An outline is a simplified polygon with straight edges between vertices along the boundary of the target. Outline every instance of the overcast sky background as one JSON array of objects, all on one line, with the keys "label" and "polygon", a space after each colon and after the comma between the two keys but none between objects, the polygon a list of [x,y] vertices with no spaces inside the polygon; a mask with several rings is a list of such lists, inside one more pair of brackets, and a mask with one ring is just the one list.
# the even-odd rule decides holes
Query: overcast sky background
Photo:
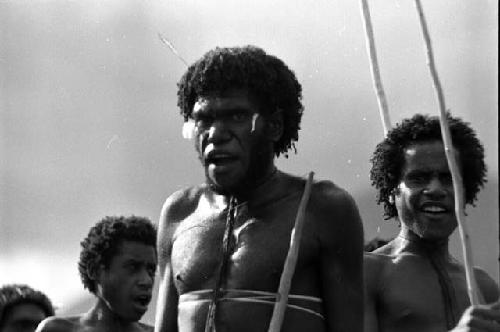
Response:
[{"label": "overcast sky background", "polygon": [[[295,72],[303,86],[305,111],[296,155],[278,159],[278,167],[301,176],[314,169],[317,179],[329,179],[348,190],[356,200],[363,218],[366,238],[394,236],[398,230],[394,221],[384,221],[368,179],[370,154],[383,135],[370,73],[359,4],[354,0],[320,1],[214,1],[0,1],[0,283],[25,282],[46,292],[60,308],[60,313],[73,313],[79,300],[90,298],[82,288],[77,271],[79,244],[93,224],[105,215],[132,214],[147,216],[156,222],[162,203],[172,191],[201,181],[203,175],[191,143],[181,138],[181,121],[176,104],[176,84],[186,67],[158,38],[158,32],[169,39],[189,63],[214,46],[257,45],[284,60]],[[498,40],[498,1],[423,0],[423,4],[433,42],[438,70],[449,110],[472,124],[485,146],[489,182],[479,196],[477,207],[467,209],[475,261],[498,280]],[[420,29],[413,1],[371,0],[370,4],[381,71],[393,123],[418,112],[438,114],[438,108],[428,71]],[[451,242],[452,252],[461,259],[458,237],[454,236]],[[153,307],[144,319],[152,322]]]}]

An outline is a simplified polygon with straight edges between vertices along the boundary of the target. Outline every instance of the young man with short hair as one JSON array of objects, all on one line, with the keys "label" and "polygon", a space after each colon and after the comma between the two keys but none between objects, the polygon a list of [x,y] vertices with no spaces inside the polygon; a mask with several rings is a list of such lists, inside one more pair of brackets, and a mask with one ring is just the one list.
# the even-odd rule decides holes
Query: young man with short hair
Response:
[{"label": "young man with short hair", "polygon": [[156,239],[156,231],[149,219],[135,216],[125,217],[107,216],[90,229],[88,235],[81,243],[82,249],[78,265],[80,274],[84,287],[96,296],[97,300],[93,307],[85,314],[72,317],[52,317],[42,322],[38,328],[37,332],[56,332],[60,331],[71,332],[83,331],[94,332],[114,331],[118,332],[132,332],[153,331],[152,327],[139,322],[146,311],[151,298],[156,268],[157,258],[155,243]]},{"label": "young man with short hair", "polygon": [[0,332],[33,332],[41,321],[47,317],[54,315],[54,308],[49,298],[43,293],[34,289],[27,285],[21,284],[11,284],[0,287]]},{"label": "young man with short hair", "polygon": [[[410,119],[405,120],[390,131],[385,139],[377,146],[372,158],[371,180],[374,186],[379,190],[378,202],[384,204],[386,218],[397,218],[401,228],[397,237],[372,253],[365,253],[365,332],[442,332],[451,330],[455,332],[478,331],[500,331],[500,305],[492,303],[498,300],[498,287],[493,279],[479,267],[474,269],[479,288],[487,305],[470,307],[463,265],[450,255],[448,248],[449,237],[458,226],[455,215],[453,185],[442,141],[439,118],[417,114]],[[470,125],[457,118],[448,116],[454,151],[463,179],[465,204],[473,204],[480,187],[484,185],[486,172],[483,147]]]}]

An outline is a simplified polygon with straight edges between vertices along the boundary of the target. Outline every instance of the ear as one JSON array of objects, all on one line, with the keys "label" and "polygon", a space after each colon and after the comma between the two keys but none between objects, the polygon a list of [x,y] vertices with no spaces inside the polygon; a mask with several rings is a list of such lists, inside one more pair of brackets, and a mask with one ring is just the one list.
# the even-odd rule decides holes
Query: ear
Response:
[{"label": "ear", "polygon": [[266,125],[265,132],[267,137],[274,142],[276,142],[281,138],[283,134],[284,126],[283,114],[282,110],[278,109],[278,110],[268,116],[266,116]]},{"label": "ear", "polygon": [[389,203],[391,204],[395,204],[395,197],[398,193],[399,189],[397,188],[393,188],[395,189],[392,189],[389,195]]},{"label": "ear", "polygon": [[101,264],[98,265],[98,266],[89,270],[89,277],[96,283],[100,283],[100,281],[105,269],[103,265]]}]

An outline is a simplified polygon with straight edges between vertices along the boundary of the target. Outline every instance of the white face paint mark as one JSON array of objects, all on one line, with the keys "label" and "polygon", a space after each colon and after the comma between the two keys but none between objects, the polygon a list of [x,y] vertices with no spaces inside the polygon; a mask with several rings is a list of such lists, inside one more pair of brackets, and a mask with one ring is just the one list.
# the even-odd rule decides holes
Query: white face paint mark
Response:
[{"label": "white face paint mark", "polygon": [[254,113],[252,116],[252,123],[251,132],[253,133],[255,130],[256,125],[256,121],[259,115],[258,113]]},{"label": "white face paint mark", "polygon": [[188,139],[189,140],[193,138],[194,137],[195,127],[195,122],[192,120],[187,120],[189,121],[185,121],[182,128],[182,135],[184,139]]}]

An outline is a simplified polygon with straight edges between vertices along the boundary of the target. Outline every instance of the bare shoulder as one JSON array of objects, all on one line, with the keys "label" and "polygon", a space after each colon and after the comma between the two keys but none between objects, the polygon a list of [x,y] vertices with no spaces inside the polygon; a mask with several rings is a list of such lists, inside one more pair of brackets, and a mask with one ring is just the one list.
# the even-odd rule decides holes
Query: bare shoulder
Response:
[{"label": "bare shoulder", "polygon": [[477,283],[486,302],[487,303],[491,303],[495,302],[499,300],[499,288],[497,284],[493,278],[485,271],[479,267],[474,267],[474,271]]},{"label": "bare shoulder", "polygon": [[76,331],[79,325],[80,316],[68,317],[59,317],[53,316],[47,318],[40,323],[37,328],[36,332],[67,332]]},{"label": "bare shoulder", "polygon": [[355,203],[351,196],[347,191],[336,184],[329,180],[319,180],[314,182],[312,187],[311,196],[314,200],[327,205],[335,204],[339,204],[339,202],[342,207],[346,202],[351,203]]},{"label": "bare shoulder", "polygon": [[158,225],[158,235],[159,239],[168,239],[170,234],[173,232],[173,228],[193,212],[196,208],[200,197],[207,188],[203,186],[197,186],[180,190],[170,195],[166,200],[162,208],[160,218]]},{"label": "bare shoulder", "polygon": [[391,256],[380,253],[370,252],[364,252],[363,259],[365,266],[366,271],[377,273],[379,273],[386,268],[388,268],[392,262],[392,258]]},{"label": "bare shoulder", "polygon": [[333,232],[336,237],[341,239],[350,233],[357,233],[362,234],[362,227],[361,220],[357,206],[351,195],[344,189],[330,181],[326,180],[322,180],[314,183],[311,191],[311,195],[309,203],[310,209],[321,227],[321,231],[326,231],[325,235],[331,237]]},{"label": "bare shoulder", "polygon": [[207,188],[205,186],[202,185],[188,188],[177,191],[170,195],[166,200],[162,208],[159,229],[163,226],[166,226],[171,223],[175,223],[181,221],[193,211],[198,203],[199,198]]},{"label": "bare shoulder", "polygon": [[314,183],[311,190],[310,205],[317,211],[330,219],[333,217],[353,217],[358,218],[359,216],[357,206],[351,195],[344,189],[330,181],[326,180],[322,180]]},{"label": "bare shoulder", "polygon": [[369,252],[364,252],[363,257],[365,286],[368,292],[377,290],[381,289],[385,274],[388,273],[391,268],[393,262],[391,257],[387,255],[379,253]]},{"label": "bare shoulder", "polygon": [[154,331],[154,327],[143,323],[139,322],[139,325],[141,329],[141,331],[148,332],[152,332]]},{"label": "bare shoulder", "polygon": [[170,195],[166,200],[162,208],[157,228],[158,232],[157,237],[157,242],[158,254],[160,273],[162,273],[165,266],[169,259],[173,234],[180,223],[195,210],[200,197],[206,189],[203,185],[180,190]]}]

